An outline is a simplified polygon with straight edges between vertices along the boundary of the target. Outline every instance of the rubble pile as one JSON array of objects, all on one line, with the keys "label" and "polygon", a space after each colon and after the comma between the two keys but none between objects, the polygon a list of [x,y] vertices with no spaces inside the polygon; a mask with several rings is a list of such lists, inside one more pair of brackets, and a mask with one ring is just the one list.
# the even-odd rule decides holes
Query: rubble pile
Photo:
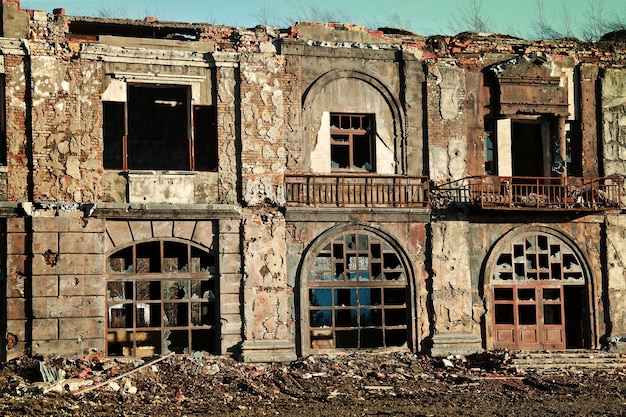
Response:
[{"label": "rubble pile", "polygon": [[[449,394],[468,395],[479,393],[540,393],[551,396],[567,390],[581,395],[589,386],[618,383],[623,387],[626,374],[621,370],[599,372],[592,370],[573,372],[563,371],[562,375],[532,373],[526,374],[511,365],[509,352],[497,351],[462,357],[435,358],[404,352],[381,354],[358,353],[343,355],[321,355],[302,358],[289,364],[245,364],[228,358],[199,355],[138,358],[105,358],[95,353],[78,360],[23,357],[6,363],[0,371],[0,414],[8,416],[45,414],[50,415],[82,415],[87,408],[92,415],[107,415],[129,409],[135,411],[126,415],[158,415],[183,411],[189,415],[252,415],[259,410],[259,415],[280,414],[295,410],[304,405],[316,410],[331,406],[336,410],[343,407],[386,407],[386,403],[414,405],[418,399],[432,405]],[[320,414],[335,415],[319,410]]]}]

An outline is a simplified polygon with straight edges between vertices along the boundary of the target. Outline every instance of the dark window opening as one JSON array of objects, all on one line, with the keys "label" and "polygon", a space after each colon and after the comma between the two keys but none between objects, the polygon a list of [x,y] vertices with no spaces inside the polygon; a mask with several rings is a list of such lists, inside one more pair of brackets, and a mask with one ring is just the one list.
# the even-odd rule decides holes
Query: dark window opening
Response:
[{"label": "dark window opening", "polygon": [[108,169],[155,170],[194,170],[211,171],[217,169],[217,146],[216,113],[215,106],[194,106],[192,118],[190,103],[190,88],[185,86],[127,85],[127,103],[103,102],[104,167]]},{"label": "dark window opening", "polygon": [[512,125],[512,172],[514,176],[533,176],[535,177],[544,175],[543,154],[542,123],[523,123],[513,122]]},{"label": "dark window opening", "polygon": [[331,168],[337,170],[375,171],[375,140],[374,115],[344,114],[331,114],[330,122],[331,144]]}]

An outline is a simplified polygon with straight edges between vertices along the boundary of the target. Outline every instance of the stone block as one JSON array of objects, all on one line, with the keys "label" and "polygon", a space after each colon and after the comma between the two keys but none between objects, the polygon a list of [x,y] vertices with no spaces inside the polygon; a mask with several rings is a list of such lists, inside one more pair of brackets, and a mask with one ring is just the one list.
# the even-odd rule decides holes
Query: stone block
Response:
[{"label": "stone block", "polygon": [[33,233],[33,254],[41,254],[49,250],[55,253],[59,253],[59,242],[58,233],[54,232],[55,233]]},{"label": "stone block", "polygon": [[91,339],[100,338],[104,339],[105,335],[105,324],[103,318],[88,317],[84,318],[63,318],[59,319],[59,339],[64,340],[70,340],[78,338],[85,339]]},{"label": "stone block", "polygon": [[187,240],[191,240],[193,233],[195,228],[196,222],[192,221],[175,221],[173,229],[173,236],[179,238]]},{"label": "stone block", "polygon": [[153,221],[152,224],[153,236],[160,238],[171,238],[173,234],[173,227],[174,225],[172,221]]},{"label": "stone block", "polygon": [[99,296],[103,294],[106,287],[106,283],[103,275],[84,275],[80,276],[74,275],[61,275],[59,278],[59,294],[63,296],[74,296],[83,295],[85,296],[90,295]]},{"label": "stone block", "polygon": [[14,275],[12,274],[6,277],[6,297],[11,298],[23,298],[25,295],[25,277],[16,274]]},{"label": "stone block", "polygon": [[240,345],[242,341],[241,334],[222,334],[221,339],[221,355],[225,355],[232,352],[236,352],[240,349]]},{"label": "stone block", "polygon": [[[62,254],[58,256],[57,261],[56,270],[61,271],[67,275],[94,275],[103,274],[106,272],[105,255],[86,254]],[[45,271],[46,265],[41,261],[33,262],[34,266],[33,269],[38,271],[43,267]],[[38,260],[36,256],[34,260]]]},{"label": "stone block", "polygon": [[25,271],[26,259],[26,255],[7,255],[6,259],[7,263],[7,274],[18,273],[22,273]]},{"label": "stone block", "polygon": [[241,316],[238,314],[234,314],[230,315],[221,315],[222,320],[221,327],[221,334],[232,334],[241,335],[242,331],[242,325]]},{"label": "stone block", "polygon": [[26,325],[27,321],[24,319],[11,319],[6,322],[6,332],[16,336],[18,342],[23,342],[25,339],[26,329]]},{"label": "stone block", "polygon": [[66,357],[80,357],[90,352],[85,341],[75,339],[73,340],[41,340],[33,341],[33,353],[47,357],[61,356]]},{"label": "stone block", "polygon": [[60,230],[60,224],[61,220],[57,217],[32,217],[32,229],[34,234],[41,233],[58,233]]},{"label": "stone block", "polygon": [[241,256],[238,254],[221,254],[219,262],[220,274],[241,274]]},{"label": "stone block", "polygon": [[58,280],[58,275],[36,275],[32,277],[32,293],[33,297],[56,297],[59,295]]},{"label": "stone block", "polygon": [[234,235],[238,236],[240,232],[240,228],[241,222],[238,220],[219,220],[219,235]]},{"label": "stone block", "polygon": [[21,298],[8,298],[6,301],[6,310],[7,320],[17,320],[26,319],[25,306],[25,299]]},{"label": "stone block", "polygon": [[54,340],[58,339],[59,334],[58,319],[34,319],[32,323],[32,334],[33,340]]},{"label": "stone block", "polygon": [[133,235],[131,231],[130,225],[125,221],[107,221],[106,225],[106,229],[111,240],[114,246],[120,246],[133,241]]},{"label": "stone block", "polygon": [[85,222],[82,214],[76,218],[72,218],[64,219],[63,227],[62,231],[78,233],[95,233],[97,234],[105,232],[105,220],[91,217]]},{"label": "stone block", "polygon": [[238,234],[220,234],[218,238],[218,243],[220,252],[224,254],[239,254],[241,250],[241,245],[240,240]]},{"label": "stone block", "polygon": [[7,254],[26,254],[26,233],[7,233]]},{"label": "stone block", "polygon": [[106,273],[106,259],[105,255],[100,255],[91,254],[87,255],[84,255],[83,261],[84,263],[84,268],[83,270],[85,275],[97,275]]},{"label": "stone block", "polygon": [[59,238],[59,252],[65,254],[72,253],[95,254],[102,254],[104,251],[104,238],[103,234],[93,233],[80,233],[70,232],[61,234]]},{"label": "stone block", "polygon": [[152,228],[152,223],[148,221],[129,221],[128,223],[132,232],[132,236],[134,240],[140,240],[149,239],[153,237]]},{"label": "stone block", "polygon": [[[57,270],[56,266],[60,264],[60,260],[64,257],[57,255],[56,258],[49,256],[46,252],[41,252],[34,255],[32,261],[32,271],[33,275],[55,275]],[[66,263],[71,255],[65,255]],[[74,271],[70,273],[78,273]]]},{"label": "stone block", "polygon": [[242,278],[240,274],[223,274],[223,272],[220,276],[220,294],[235,294],[239,295],[241,288],[241,278]]},{"label": "stone block", "polygon": [[11,218],[7,220],[7,232],[10,233],[24,233],[25,231],[25,225],[24,218]]},{"label": "stone block", "polygon": [[104,297],[89,296],[81,297],[79,296],[71,297],[60,296],[55,298],[51,297],[33,297],[33,316],[36,318],[71,318],[94,317],[104,317],[105,313],[104,301]]},{"label": "stone block", "polygon": [[209,248],[214,249],[214,222],[208,221],[200,221],[196,223],[196,227],[193,236],[193,241],[203,245]]}]

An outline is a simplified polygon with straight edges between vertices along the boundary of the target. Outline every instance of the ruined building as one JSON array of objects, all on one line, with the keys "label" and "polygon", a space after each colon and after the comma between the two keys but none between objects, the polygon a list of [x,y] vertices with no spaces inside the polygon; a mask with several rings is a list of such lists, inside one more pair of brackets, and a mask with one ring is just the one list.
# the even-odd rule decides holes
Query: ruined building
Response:
[{"label": "ruined building", "polygon": [[626,45],[613,40],[587,44],[574,40],[536,42],[497,35],[475,34],[428,38],[398,30],[369,30],[355,25],[302,23],[280,30],[263,27],[248,29],[212,25],[67,16],[62,8],[50,13],[22,9],[18,0],[3,0],[0,46],[0,195],[1,261],[0,359],[7,360],[26,353],[77,357],[94,350],[121,356],[203,352],[240,357],[247,361],[282,361],[309,354],[332,351],[401,349],[438,355],[498,348],[537,350],[620,348],[626,343],[626,225],[624,180],[626,153]]}]

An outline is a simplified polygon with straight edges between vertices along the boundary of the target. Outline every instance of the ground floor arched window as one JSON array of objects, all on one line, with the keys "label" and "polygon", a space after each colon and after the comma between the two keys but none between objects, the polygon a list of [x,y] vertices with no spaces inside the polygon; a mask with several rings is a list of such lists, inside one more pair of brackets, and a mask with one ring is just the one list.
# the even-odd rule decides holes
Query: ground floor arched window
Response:
[{"label": "ground floor arched window", "polygon": [[186,242],[174,241],[151,241],[137,243],[117,251],[108,257],[106,346],[108,356],[146,356],[171,352],[186,354],[200,351],[213,353],[217,352],[217,332],[218,315],[216,267],[215,256],[210,252]]},{"label": "ground floor arched window", "polygon": [[492,267],[490,288],[493,346],[497,348],[536,350],[542,349],[551,350],[589,347],[589,323],[587,285],[588,278],[582,260],[567,243],[555,236],[543,233],[525,233],[519,235],[508,244],[501,246],[495,256],[495,263]]},{"label": "ground floor arched window", "polygon": [[330,239],[314,256],[306,277],[306,312],[307,316],[309,349],[316,351],[328,349],[358,349],[391,347],[406,345],[408,338],[408,296],[407,273],[397,252],[386,241],[371,233],[363,230],[345,232]]}]

